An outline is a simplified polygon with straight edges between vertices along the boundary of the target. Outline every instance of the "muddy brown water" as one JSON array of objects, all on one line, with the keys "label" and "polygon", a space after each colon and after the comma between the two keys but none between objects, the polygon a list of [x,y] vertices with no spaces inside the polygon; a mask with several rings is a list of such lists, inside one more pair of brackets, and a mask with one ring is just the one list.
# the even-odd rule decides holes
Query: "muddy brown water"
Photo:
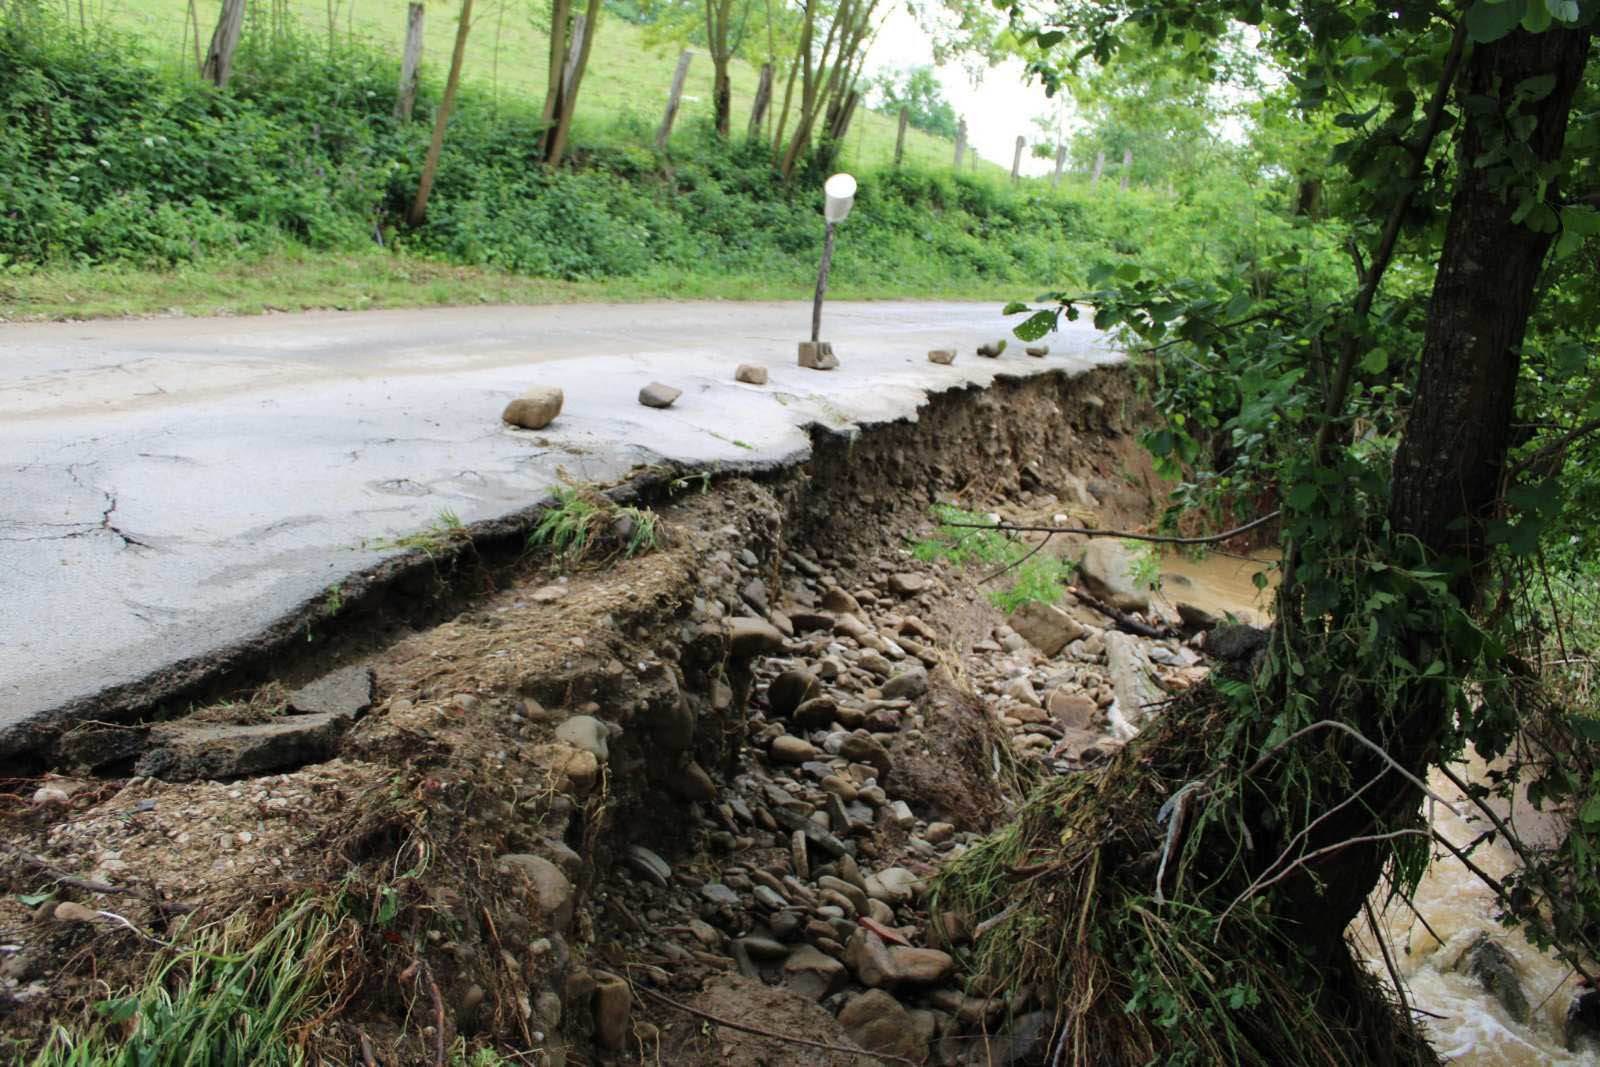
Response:
[{"label": "muddy brown water", "polygon": [[[1406,904],[1397,900],[1386,908],[1382,890],[1373,897],[1373,909],[1412,1006],[1439,1018],[1426,1018],[1426,1027],[1434,1047],[1446,1062],[1477,1067],[1543,1067],[1547,1065],[1600,1065],[1596,1051],[1569,1052],[1563,1045],[1564,1015],[1578,981],[1558,959],[1533,947],[1521,933],[1498,925],[1494,894],[1453,856],[1437,854],[1411,902],[1443,942],[1432,936]],[[1169,553],[1162,561],[1163,591],[1172,601],[1187,601],[1215,614],[1231,612],[1245,622],[1266,623],[1277,575],[1268,568],[1276,553],[1258,551],[1248,560],[1213,554],[1197,559]],[[1457,960],[1480,932],[1487,932],[1506,948],[1516,964],[1532,1016],[1527,1024],[1517,1023],[1471,976],[1454,971]],[[1479,836],[1485,824],[1443,775],[1435,772],[1429,784],[1438,795],[1457,804],[1461,816],[1438,804],[1430,804],[1431,825],[1453,843],[1463,847]],[[1509,847],[1499,841],[1478,846],[1472,857],[1486,872],[1499,880],[1516,869],[1516,857]],[[1386,976],[1383,954],[1363,919],[1350,929],[1354,944],[1374,973]],[[1480,780],[1486,768],[1475,756],[1456,772],[1466,780]],[[1268,573],[1269,592],[1256,588],[1254,574]]]}]

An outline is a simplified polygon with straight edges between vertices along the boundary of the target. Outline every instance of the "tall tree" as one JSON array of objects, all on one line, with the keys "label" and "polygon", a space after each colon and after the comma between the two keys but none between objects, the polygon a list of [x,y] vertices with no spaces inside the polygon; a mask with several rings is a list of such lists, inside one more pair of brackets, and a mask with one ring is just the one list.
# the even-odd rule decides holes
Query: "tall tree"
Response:
[{"label": "tall tree", "polygon": [[[1230,674],[1163,711],[1101,775],[1052,784],[1025,810],[1021,829],[968,854],[943,886],[941,898],[992,922],[983,952],[997,975],[1055,986],[1063,1025],[1054,1062],[1433,1063],[1413,1024],[1375,994],[1347,950],[1345,932],[1386,874],[1401,893],[1426,862],[1431,839],[1419,816],[1428,767],[1449,762],[1469,739],[1492,759],[1515,728],[1502,680],[1511,669],[1477,615],[1492,525],[1500,515],[1520,364],[1545,262],[1565,209],[1566,133],[1590,51],[1593,11],[1543,0],[1481,0],[1445,7],[1291,0],[1151,6],[1114,0],[1063,4],[1031,38],[1045,48],[1069,37],[1101,63],[1180,39],[1206,48],[1243,19],[1258,24],[1263,52],[1283,62],[1308,107],[1365,97],[1372,110],[1337,116],[1353,136],[1338,151],[1350,170],[1350,252],[1357,278],[1348,302],[1297,314],[1285,303],[1263,308],[1254,289],[1222,292],[1127,272],[1090,298],[1100,324],[1122,322],[1144,339],[1214,354],[1266,345],[1288,353],[1262,403],[1234,420],[1239,432],[1272,419],[1303,437],[1272,468],[1282,510],[1286,569],[1271,633],[1242,644]],[[1351,402],[1393,359],[1410,372],[1410,403],[1391,464],[1351,433]],[[1383,297],[1399,260],[1432,273],[1415,360],[1381,347],[1402,312]],[[1018,332],[1030,337],[1077,308],[1065,293],[1061,306],[1034,314]]]},{"label": "tall tree", "polygon": [[443,96],[436,111],[431,140],[420,177],[417,191],[407,215],[407,224],[413,227],[420,226],[425,220],[428,201],[436,173],[464,62],[465,48],[470,31],[473,0],[462,0],[451,63]]}]

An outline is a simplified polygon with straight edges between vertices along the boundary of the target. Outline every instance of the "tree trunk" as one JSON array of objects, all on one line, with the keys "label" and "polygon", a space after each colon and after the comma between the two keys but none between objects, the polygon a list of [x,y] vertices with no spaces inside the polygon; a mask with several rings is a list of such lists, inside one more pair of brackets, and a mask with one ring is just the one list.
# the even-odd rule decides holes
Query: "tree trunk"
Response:
[{"label": "tree trunk", "polygon": [[752,140],[760,136],[766,113],[770,105],[773,76],[773,66],[770,61],[762,66],[752,106],[747,135]]},{"label": "tree trunk", "polygon": [[954,147],[954,169],[959,172],[961,167],[966,146],[967,134],[967,121],[963,118],[958,121],[957,132]]},{"label": "tree trunk", "polygon": [[554,168],[562,162],[568,144],[579,91],[587,68],[593,40],[597,31],[601,7],[600,0],[589,0],[586,12],[573,18],[573,34],[569,46],[569,57],[564,69],[560,104],[555,125],[551,131],[545,156],[547,166]]},{"label": "tree trunk", "polygon": [[688,69],[693,53],[686,49],[680,55],[671,84],[667,106],[662,123],[657,132],[656,145],[658,151],[665,152],[679,106]]},{"label": "tree trunk", "polygon": [[1026,141],[1024,136],[1020,135],[1016,138],[1014,154],[1013,165],[1011,169],[1011,179],[1013,183],[1020,181],[1020,165]]},{"label": "tree trunk", "polygon": [[1057,149],[1055,154],[1054,169],[1051,186],[1052,190],[1058,188],[1063,172],[1067,151],[1065,144],[1061,144]]},{"label": "tree trunk", "polygon": [[420,226],[425,220],[427,204],[436,172],[448,123],[464,62],[465,47],[470,29],[473,0],[462,0],[462,4],[449,73],[443,97],[436,113],[432,137],[415,198],[407,214],[407,225],[414,227]]},{"label": "tree trunk", "polygon": [[894,167],[898,169],[902,165],[906,133],[909,121],[909,110],[903,106],[899,112],[897,133],[894,156]]},{"label": "tree trunk", "polygon": [[[1427,313],[1420,373],[1407,425],[1394,462],[1389,522],[1400,542],[1413,538],[1429,560],[1457,563],[1455,593],[1469,609],[1475,601],[1475,570],[1485,556],[1484,524],[1495,508],[1509,436],[1522,346],[1541,266],[1553,238],[1511,220],[1518,198],[1506,196],[1497,171],[1472,165],[1500,135],[1502,116],[1520,111],[1538,121],[1527,147],[1541,166],[1560,157],[1574,94],[1579,86],[1589,47],[1589,31],[1554,28],[1540,35],[1521,31],[1474,49],[1458,90],[1462,97],[1485,96],[1498,100],[1489,118],[1468,110],[1458,159],[1460,169]],[[1343,933],[1376,885],[1390,851],[1381,843],[1345,847],[1284,885],[1285,914],[1303,915],[1309,943],[1330,955],[1341,950]],[[1342,717],[1368,737],[1385,739],[1388,754],[1412,773],[1423,776],[1451,714],[1435,687],[1418,685],[1394,711],[1380,711],[1375,700],[1360,702]],[[1413,824],[1422,798],[1415,785],[1389,773],[1365,797],[1370,806],[1352,805],[1318,827],[1311,848]],[[1556,86],[1544,100],[1518,105],[1517,85],[1541,74],[1556,74]],[[1439,634],[1402,635],[1415,663],[1438,654]],[[1351,781],[1367,781],[1385,768],[1362,754],[1346,761]],[[1548,188],[1547,202],[1558,200],[1557,190]]]},{"label": "tree trunk", "polygon": [[420,2],[411,2],[408,7],[407,26],[398,93],[395,110],[395,118],[402,122],[409,122],[412,116],[419,79],[421,58],[424,40],[423,34],[425,6]]},{"label": "tree trunk", "polygon": [[718,135],[725,139],[730,135],[731,125],[731,79],[729,71],[730,60],[726,56],[719,61],[713,56],[713,100],[715,119],[715,127]]},{"label": "tree trunk", "polygon": [[1125,191],[1129,188],[1131,173],[1131,169],[1133,154],[1131,148],[1124,150],[1122,164],[1119,186],[1121,190]]},{"label": "tree trunk", "polygon": [[245,11],[245,0],[223,0],[220,16],[201,70],[202,78],[210,82],[220,89],[225,87],[231,72],[232,61],[241,33]]}]

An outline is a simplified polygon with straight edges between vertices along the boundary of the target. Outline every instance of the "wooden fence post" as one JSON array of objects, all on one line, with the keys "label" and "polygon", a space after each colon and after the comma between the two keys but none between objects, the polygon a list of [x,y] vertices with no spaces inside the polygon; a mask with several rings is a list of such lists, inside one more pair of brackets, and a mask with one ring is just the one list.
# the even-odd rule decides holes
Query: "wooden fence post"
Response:
[{"label": "wooden fence post", "polygon": [[1015,146],[1013,164],[1011,171],[1011,179],[1014,183],[1020,180],[1020,164],[1025,144],[1025,137],[1019,134],[1016,139]]},{"label": "wooden fence post", "polygon": [[1105,164],[1105,151],[1098,151],[1091,177],[1091,194],[1095,191],[1102,176]]},{"label": "wooden fence post", "polygon": [[668,102],[663,120],[656,137],[656,146],[659,151],[665,152],[672,127],[679,107],[687,72],[693,53],[686,49],[680,54],[671,85]]},{"label": "wooden fence post", "polygon": [[399,85],[399,90],[394,113],[398,121],[407,122],[411,121],[420,75],[420,64],[424,40],[423,36],[425,7],[422,2],[411,2],[408,7],[406,34]]},{"label": "wooden fence post", "polygon": [[1120,189],[1126,191],[1129,187],[1131,166],[1133,155],[1131,148],[1124,149],[1122,164],[1122,170],[1120,180]]},{"label": "wooden fence post", "polygon": [[967,123],[963,117],[958,123],[954,154],[954,167],[958,172],[961,167],[966,146],[967,134]]},{"label": "wooden fence post", "polygon": [[909,120],[909,112],[907,108],[902,107],[899,114],[898,127],[894,158],[894,167],[898,169],[902,165],[905,138]]},{"label": "wooden fence post", "polygon": [[1052,181],[1052,190],[1058,188],[1062,176],[1067,150],[1064,144],[1057,148],[1055,158],[1054,171]]},{"label": "wooden fence post", "polygon": [[773,64],[769,62],[762,65],[752,108],[747,137],[754,139],[760,135],[771,97],[773,74]]},{"label": "wooden fence post", "polygon": [[201,77],[219,88],[224,88],[229,77],[234,53],[240,37],[245,11],[245,0],[223,0],[220,16],[201,70]]}]

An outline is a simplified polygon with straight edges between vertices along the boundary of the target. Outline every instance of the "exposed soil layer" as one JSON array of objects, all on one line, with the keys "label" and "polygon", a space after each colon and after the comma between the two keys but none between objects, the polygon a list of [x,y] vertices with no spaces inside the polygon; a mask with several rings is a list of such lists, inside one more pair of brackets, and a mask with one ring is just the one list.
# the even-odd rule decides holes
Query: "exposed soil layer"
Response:
[{"label": "exposed soil layer", "polygon": [[[926,535],[935,499],[1032,520],[1062,515],[1116,527],[1146,523],[1159,488],[1129,430],[1139,418],[1125,372],[1105,369],[1076,378],[1049,376],[938,395],[910,420],[843,437],[819,430],[809,464],[754,477],[656,479],[650,489],[662,532],[656,550],[629,558],[607,549],[581,565],[486,554],[475,565],[432,576],[455,615],[415,630],[394,615],[361,655],[348,643],[335,661],[370,672],[369,707],[302,709],[291,690],[308,676],[298,661],[286,681],[178,724],[117,726],[51,749],[52,773],[7,783],[0,800],[8,858],[0,867],[0,1036],[27,1048],[59,1023],[91,1020],[93,1002],[138,983],[163,942],[188,946],[215,922],[263,930],[295,903],[314,897],[339,917],[322,1012],[300,1023],[311,1059],[327,1062],[433,1063],[443,1049],[495,1048],[523,1063],[823,1064],[872,1062],[855,1053],[792,1045],[783,1036],[875,1052],[886,1062],[1032,1062],[1046,1033],[1039,1002],[990,1000],[963,986],[949,950],[971,932],[931,928],[920,894],[935,867],[1006,816],[1028,776],[1091,766],[1116,746],[1106,714],[1117,700],[1103,633],[1111,621],[1068,601],[1080,624],[1073,643],[1047,656],[1021,638],[985,595],[984,572],[911,559],[907,540]],[[312,726],[322,747],[235,775],[204,758],[215,738]],[[1195,656],[1174,640],[1151,645],[1140,669],[1171,690],[1193,683]],[[200,756],[152,760],[157,739],[170,750],[199,737]],[[752,1024],[768,1036],[717,1026],[712,1017]]]}]

